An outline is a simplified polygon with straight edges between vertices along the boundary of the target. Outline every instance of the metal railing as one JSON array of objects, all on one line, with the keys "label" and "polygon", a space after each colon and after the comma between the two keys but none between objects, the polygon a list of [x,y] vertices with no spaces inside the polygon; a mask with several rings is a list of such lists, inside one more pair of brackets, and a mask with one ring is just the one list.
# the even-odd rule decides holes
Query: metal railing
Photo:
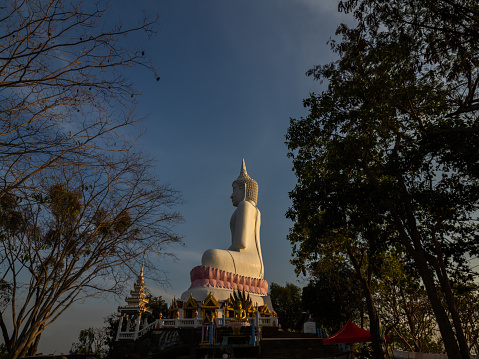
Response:
[{"label": "metal railing", "polygon": [[[159,319],[149,324],[142,327],[137,333],[134,331],[120,331],[117,336],[117,340],[135,340],[154,330],[165,328],[194,328],[201,327],[204,320],[204,318],[179,318],[175,319]],[[278,325],[277,317],[262,317],[252,317],[247,319],[257,321],[260,327],[273,327]],[[215,318],[216,326],[219,327],[225,326],[230,318]]]},{"label": "metal railing", "polygon": [[134,340],[135,334],[135,332],[120,332],[118,336],[118,340]]}]

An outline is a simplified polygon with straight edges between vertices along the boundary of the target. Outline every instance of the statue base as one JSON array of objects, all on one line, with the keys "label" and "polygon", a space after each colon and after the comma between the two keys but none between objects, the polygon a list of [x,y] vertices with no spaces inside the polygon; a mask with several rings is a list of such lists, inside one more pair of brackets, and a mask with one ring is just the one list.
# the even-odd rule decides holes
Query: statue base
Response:
[{"label": "statue base", "polygon": [[244,291],[248,293],[259,295],[267,295],[268,289],[268,283],[264,279],[248,277],[219,269],[205,266],[195,266],[190,272],[190,276],[191,284],[189,289],[197,287],[210,287]]},{"label": "statue base", "polygon": [[230,295],[236,290],[245,291],[251,298],[253,303],[257,303],[258,307],[267,304],[269,308],[272,308],[270,299],[267,294],[268,288],[268,283],[264,279],[247,277],[215,268],[203,266],[197,266],[190,271],[191,287],[181,295],[181,300],[186,302],[189,298],[191,294],[196,301],[203,301],[211,292],[217,301],[224,301],[229,299]]}]

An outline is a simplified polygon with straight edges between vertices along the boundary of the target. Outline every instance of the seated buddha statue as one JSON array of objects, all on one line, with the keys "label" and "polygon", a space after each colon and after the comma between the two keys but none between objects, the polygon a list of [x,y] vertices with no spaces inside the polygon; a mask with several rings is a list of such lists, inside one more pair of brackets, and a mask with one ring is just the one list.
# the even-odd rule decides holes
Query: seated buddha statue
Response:
[{"label": "seated buddha statue", "polygon": [[263,279],[264,273],[260,242],[260,233],[261,217],[260,212],[256,206],[258,194],[258,184],[247,173],[244,158],[239,177],[232,183],[233,191],[231,197],[233,206],[237,207],[232,216],[230,221],[231,237],[231,245],[227,250],[219,249],[209,249],[205,251],[202,257],[202,265],[208,267],[216,268],[228,272],[247,277]]}]

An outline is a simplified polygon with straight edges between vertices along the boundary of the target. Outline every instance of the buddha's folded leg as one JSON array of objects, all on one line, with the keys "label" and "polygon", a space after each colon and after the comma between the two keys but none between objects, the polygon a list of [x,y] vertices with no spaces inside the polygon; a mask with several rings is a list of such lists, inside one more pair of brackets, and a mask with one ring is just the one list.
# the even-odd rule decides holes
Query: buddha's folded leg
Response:
[{"label": "buddha's folded leg", "polygon": [[233,257],[233,261],[235,265],[236,273],[246,277],[257,278],[262,278],[261,273],[262,265],[257,253],[253,252],[242,252],[230,251],[231,256]]},{"label": "buddha's folded leg", "polygon": [[235,263],[229,251],[225,250],[217,249],[209,249],[205,251],[202,257],[202,265],[208,267],[217,268],[229,272],[236,273]]},{"label": "buddha's folded leg", "polygon": [[247,277],[256,278],[262,278],[261,273],[262,265],[261,261],[256,253],[240,252],[217,249],[210,249],[205,251],[202,258],[202,265],[208,267],[215,268]]}]

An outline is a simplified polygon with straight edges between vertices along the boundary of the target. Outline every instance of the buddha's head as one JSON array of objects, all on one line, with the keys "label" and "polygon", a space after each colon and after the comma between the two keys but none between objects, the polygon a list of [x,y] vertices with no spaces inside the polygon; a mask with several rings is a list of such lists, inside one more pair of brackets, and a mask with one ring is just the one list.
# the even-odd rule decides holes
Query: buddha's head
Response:
[{"label": "buddha's head", "polygon": [[239,177],[232,183],[233,189],[233,193],[231,197],[234,206],[238,206],[239,202],[243,200],[248,200],[252,202],[256,205],[258,196],[258,186],[257,182],[250,177],[247,173],[245,163],[243,158],[242,166]]}]

